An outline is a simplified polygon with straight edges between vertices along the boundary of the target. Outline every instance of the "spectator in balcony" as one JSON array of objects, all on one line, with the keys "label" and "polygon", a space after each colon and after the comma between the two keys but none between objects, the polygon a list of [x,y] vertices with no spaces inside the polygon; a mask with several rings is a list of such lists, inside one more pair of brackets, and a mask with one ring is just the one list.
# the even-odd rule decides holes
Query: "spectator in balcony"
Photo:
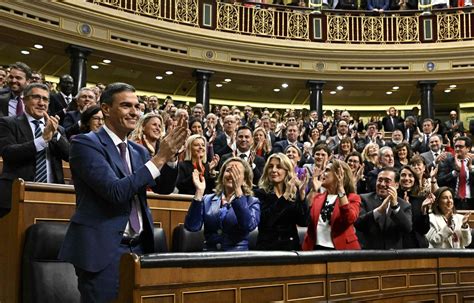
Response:
[{"label": "spectator in balcony", "polygon": [[[313,187],[322,186],[326,189],[324,193],[316,193],[312,199],[310,218],[308,227],[303,244],[303,250],[327,250],[360,249],[360,245],[357,237],[355,233],[354,222],[358,219],[361,199],[356,193],[351,171],[348,165],[342,161],[334,160],[327,167],[321,181],[315,179],[316,183]],[[312,188],[317,192],[320,191],[316,188]]]},{"label": "spectator in balcony", "polygon": [[435,198],[432,209],[433,213],[430,216],[430,229],[426,236],[430,248],[464,248],[470,244],[472,240],[471,231],[468,222],[470,213],[463,215],[456,213],[456,209],[453,202],[453,194],[451,189],[447,187],[440,187],[434,194]]},{"label": "spectator in balcony", "polygon": [[248,250],[248,234],[257,227],[260,221],[260,201],[252,194],[252,181],[253,177],[252,170],[249,165],[245,161],[238,157],[234,157],[229,159],[223,164],[218,177],[216,189],[214,194],[204,195],[206,187],[206,183],[205,179],[197,169],[193,170],[192,177],[196,191],[185,219],[185,228],[191,231],[199,231],[204,224],[205,244],[205,250],[221,250],[225,251],[238,250]]},{"label": "spectator in balcony", "polygon": [[368,0],[367,5],[367,9],[371,11],[382,13],[383,12],[389,8],[390,2],[389,0]]}]

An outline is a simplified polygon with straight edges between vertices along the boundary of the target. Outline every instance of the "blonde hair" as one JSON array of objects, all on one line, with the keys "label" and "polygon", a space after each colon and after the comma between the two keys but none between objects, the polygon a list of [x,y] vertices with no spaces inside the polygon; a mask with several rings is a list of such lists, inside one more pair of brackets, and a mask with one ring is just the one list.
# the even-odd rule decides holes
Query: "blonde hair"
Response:
[{"label": "blonde hair", "polygon": [[[379,144],[373,143],[368,143],[364,148],[362,152],[362,159],[365,160],[366,160],[375,164],[377,162],[368,155],[369,150],[371,147],[375,147],[377,150],[377,152],[380,149],[378,145]],[[378,152],[377,153],[377,158],[378,156]]]},{"label": "blonde hair", "polygon": [[205,147],[206,151],[202,160],[203,163],[207,163],[207,142],[206,138],[203,135],[197,134],[193,135],[191,135],[186,141],[186,149],[185,158],[184,160],[192,161],[192,145],[195,140],[199,139],[203,140]]},{"label": "blonde hair", "polygon": [[151,119],[156,118],[160,119],[161,125],[161,134],[159,140],[164,137],[164,131],[165,127],[163,119],[161,115],[153,113],[149,113],[144,115],[139,119],[137,127],[133,130],[129,137],[133,141],[145,146],[148,150],[152,157],[156,153],[155,146],[151,146],[145,136],[144,132],[145,126],[149,123]]},{"label": "blonde hair", "polygon": [[352,193],[356,193],[356,191],[353,174],[348,164],[343,161],[335,159],[333,159],[332,162],[331,169],[334,173],[338,171],[341,166],[343,170],[343,179],[344,189],[347,194]]},{"label": "blonde hair", "polygon": [[228,164],[232,162],[238,162],[242,164],[244,168],[244,181],[242,186],[242,190],[244,195],[253,195],[252,187],[253,177],[253,173],[252,169],[247,161],[245,161],[239,157],[231,157],[224,162],[220,170],[217,178],[216,185],[214,191],[217,195],[221,195],[224,191],[223,180],[224,173],[226,169]]},{"label": "blonde hair", "polygon": [[272,148],[270,140],[268,138],[266,130],[262,127],[258,127],[253,131],[252,135],[254,139],[254,143],[252,147],[251,148],[252,151],[255,151],[257,147],[257,145],[255,142],[255,136],[257,132],[263,132],[264,136],[265,143],[263,149],[264,151],[268,153],[270,152]]},{"label": "blonde hair", "polygon": [[[268,158],[264,168],[262,176],[259,182],[259,187],[267,193],[274,191],[274,184],[270,181],[269,176],[268,169],[270,161],[275,158],[279,160],[282,167],[287,173],[285,178],[283,182],[284,186],[284,191],[286,190],[286,186],[292,179],[296,178],[295,169],[291,161],[288,156],[282,153],[273,154]],[[290,195],[290,200],[294,200],[296,196],[296,188]]]}]

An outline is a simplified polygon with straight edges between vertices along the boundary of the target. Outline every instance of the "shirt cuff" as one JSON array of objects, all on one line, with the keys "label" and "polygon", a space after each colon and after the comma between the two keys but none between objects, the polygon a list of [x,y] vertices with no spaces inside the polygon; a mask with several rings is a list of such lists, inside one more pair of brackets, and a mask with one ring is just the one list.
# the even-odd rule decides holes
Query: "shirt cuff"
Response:
[{"label": "shirt cuff", "polygon": [[167,162],[167,164],[168,166],[173,169],[177,167],[177,165],[178,161],[176,160],[177,161],[173,161]]},{"label": "shirt cuff", "polygon": [[35,147],[37,152],[44,150],[47,146],[47,143],[42,136],[39,137],[34,139],[34,141]]},{"label": "shirt cuff", "polygon": [[160,170],[156,167],[154,163],[150,161],[148,161],[145,165],[148,169],[154,180],[160,176]]}]

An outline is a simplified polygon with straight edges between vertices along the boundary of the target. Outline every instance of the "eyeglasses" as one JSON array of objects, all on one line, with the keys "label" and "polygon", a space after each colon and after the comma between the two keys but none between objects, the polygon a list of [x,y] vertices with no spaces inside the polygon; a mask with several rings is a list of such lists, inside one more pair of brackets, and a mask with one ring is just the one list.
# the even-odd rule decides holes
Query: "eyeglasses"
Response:
[{"label": "eyeglasses", "polygon": [[361,162],[358,160],[354,160],[350,159],[346,161],[349,163],[356,163],[356,164]]},{"label": "eyeglasses", "polygon": [[49,102],[49,97],[40,95],[38,94],[34,94],[30,95],[24,97],[27,98],[28,98],[28,97],[32,99],[33,100],[37,101],[41,100],[45,102]]}]

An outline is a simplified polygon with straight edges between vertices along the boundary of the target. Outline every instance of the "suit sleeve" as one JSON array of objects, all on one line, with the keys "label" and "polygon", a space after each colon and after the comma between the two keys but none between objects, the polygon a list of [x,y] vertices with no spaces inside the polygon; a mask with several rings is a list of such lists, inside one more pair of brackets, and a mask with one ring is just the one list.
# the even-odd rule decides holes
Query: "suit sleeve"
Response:
[{"label": "suit sleeve", "polygon": [[[359,195],[355,194],[349,194],[348,197],[349,203],[343,206],[339,207],[340,215],[337,220],[335,220],[336,225],[338,230],[345,230],[355,223],[359,216],[361,200]],[[339,204],[339,200],[335,202]]]},{"label": "suit sleeve", "polygon": [[[74,178],[78,178],[90,188],[94,190],[96,195],[100,196],[102,201],[106,201],[112,204],[120,204],[129,203],[131,198],[138,192],[145,189],[148,186],[155,186],[155,181],[148,169],[144,164],[136,169],[133,174],[120,178],[112,168],[111,160],[103,147],[95,142],[86,135],[80,135],[75,137],[71,144],[70,159],[70,164]],[[159,178],[165,177],[163,172]],[[165,164],[164,171],[168,167]]]},{"label": "suit sleeve", "polygon": [[0,118],[0,156],[3,157],[4,161],[8,161],[13,164],[16,165],[23,162],[28,162],[35,161],[36,154],[36,150],[35,145],[33,140],[27,142],[21,143],[17,143],[17,137],[14,135],[18,132],[18,128],[14,125],[14,121],[8,118]]},{"label": "suit sleeve", "polygon": [[241,195],[243,196],[239,197],[232,201],[232,207],[234,211],[237,218],[238,224],[242,230],[249,232],[255,229],[258,225],[260,221],[260,202],[256,197]]},{"label": "suit sleeve", "polygon": [[55,155],[55,157],[59,158],[64,161],[69,162],[69,155],[70,145],[68,140],[67,140],[62,127],[60,127],[59,131],[61,135],[58,139],[52,139],[49,144],[50,152]]},{"label": "suit sleeve", "polygon": [[362,197],[362,201],[360,209],[359,216],[355,222],[355,227],[359,230],[363,232],[368,232],[373,225],[378,224],[375,220],[374,213],[373,215],[373,210],[369,210],[369,208],[367,204],[368,203],[366,198]]},{"label": "suit sleeve", "polygon": [[390,218],[394,221],[396,225],[391,227],[396,228],[406,233],[407,233],[411,232],[412,228],[412,212],[411,205],[407,203],[401,206],[399,201],[400,208],[398,212],[391,211]]},{"label": "suit sleeve", "polygon": [[[198,201],[193,199],[191,203],[185,218],[184,227],[188,230],[194,232],[200,231],[202,228],[203,223],[204,219],[204,201]],[[209,199],[209,196],[205,196],[204,199]]]}]

